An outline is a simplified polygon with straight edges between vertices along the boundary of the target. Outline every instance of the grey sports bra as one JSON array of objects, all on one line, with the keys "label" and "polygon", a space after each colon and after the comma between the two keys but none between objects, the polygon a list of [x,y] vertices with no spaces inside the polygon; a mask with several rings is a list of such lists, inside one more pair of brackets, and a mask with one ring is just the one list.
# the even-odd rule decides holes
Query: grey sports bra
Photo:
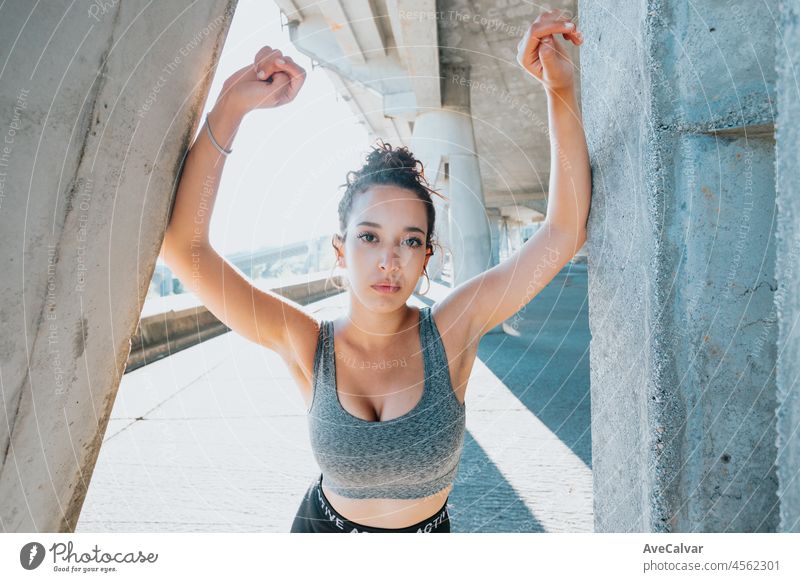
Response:
[{"label": "grey sports bra", "polygon": [[338,494],[350,498],[389,498],[406,499],[426,497],[443,489],[454,480],[462,453],[465,430],[465,405],[459,402],[452,387],[446,353],[429,306],[420,309],[419,331],[424,360],[425,382],[421,399],[413,409],[402,416],[385,421],[368,421],[351,414],[343,408],[338,398],[335,382],[335,360],[332,321],[321,321],[314,365],[312,404],[308,411],[310,438],[313,453],[322,471],[326,486]]}]

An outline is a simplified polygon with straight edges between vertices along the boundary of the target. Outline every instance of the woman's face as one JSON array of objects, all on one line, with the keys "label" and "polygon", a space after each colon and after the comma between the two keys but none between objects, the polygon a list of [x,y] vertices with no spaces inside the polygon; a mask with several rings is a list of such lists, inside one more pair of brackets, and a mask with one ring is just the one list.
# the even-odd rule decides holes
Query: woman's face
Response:
[{"label": "woman's face", "polygon": [[[351,209],[344,248],[344,259],[340,259],[339,265],[347,269],[350,289],[361,303],[377,310],[392,310],[405,303],[415,288],[426,264],[427,216],[424,202],[412,191],[400,187],[387,185],[376,185],[355,196]],[[389,284],[391,288],[381,287]]]}]

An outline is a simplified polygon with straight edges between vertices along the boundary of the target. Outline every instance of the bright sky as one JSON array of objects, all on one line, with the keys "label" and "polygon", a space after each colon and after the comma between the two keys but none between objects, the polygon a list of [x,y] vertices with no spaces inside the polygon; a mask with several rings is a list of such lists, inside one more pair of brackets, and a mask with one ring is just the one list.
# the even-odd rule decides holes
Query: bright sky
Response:
[{"label": "bright sky", "polygon": [[206,105],[206,112],[212,108],[226,78],[253,59],[258,50],[265,45],[279,49],[307,70],[307,77],[303,87],[293,102],[280,108],[254,111],[246,115],[233,144],[233,152],[226,162],[211,224],[211,242],[222,254],[299,241],[331,233],[338,228],[337,205],[343,190],[337,187],[346,181],[346,171],[359,169],[371,145],[365,126],[359,124],[346,103],[337,97],[326,72],[319,68],[312,70],[311,61],[295,49],[289,39],[288,27],[281,28],[281,15],[273,0],[239,0]]}]

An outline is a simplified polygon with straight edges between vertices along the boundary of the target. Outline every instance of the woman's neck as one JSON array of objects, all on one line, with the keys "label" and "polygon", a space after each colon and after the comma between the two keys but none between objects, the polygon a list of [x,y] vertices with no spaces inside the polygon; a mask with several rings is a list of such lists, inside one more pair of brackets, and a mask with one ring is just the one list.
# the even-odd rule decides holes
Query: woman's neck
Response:
[{"label": "woman's neck", "polygon": [[380,351],[388,349],[392,344],[396,343],[401,335],[416,327],[417,319],[414,313],[417,309],[404,304],[394,311],[389,312],[377,313],[357,304],[351,304],[348,314],[344,316],[337,327],[346,338],[348,343],[366,352]]}]

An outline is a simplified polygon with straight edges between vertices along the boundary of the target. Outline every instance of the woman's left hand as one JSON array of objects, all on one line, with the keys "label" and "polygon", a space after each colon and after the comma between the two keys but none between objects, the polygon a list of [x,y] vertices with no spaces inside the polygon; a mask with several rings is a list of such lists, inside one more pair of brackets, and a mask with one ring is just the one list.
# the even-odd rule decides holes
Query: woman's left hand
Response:
[{"label": "woman's left hand", "polygon": [[564,11],[558,9],[543,13],[533,22],[518,45],[517,62],[528,72],[544,84],[547,90],[557,91],[574,85],[574,66],[567,54],[565,46],[557,39],[557,35],[561,35],[576,46],[582,44],[583,40],[582,34]]}]

